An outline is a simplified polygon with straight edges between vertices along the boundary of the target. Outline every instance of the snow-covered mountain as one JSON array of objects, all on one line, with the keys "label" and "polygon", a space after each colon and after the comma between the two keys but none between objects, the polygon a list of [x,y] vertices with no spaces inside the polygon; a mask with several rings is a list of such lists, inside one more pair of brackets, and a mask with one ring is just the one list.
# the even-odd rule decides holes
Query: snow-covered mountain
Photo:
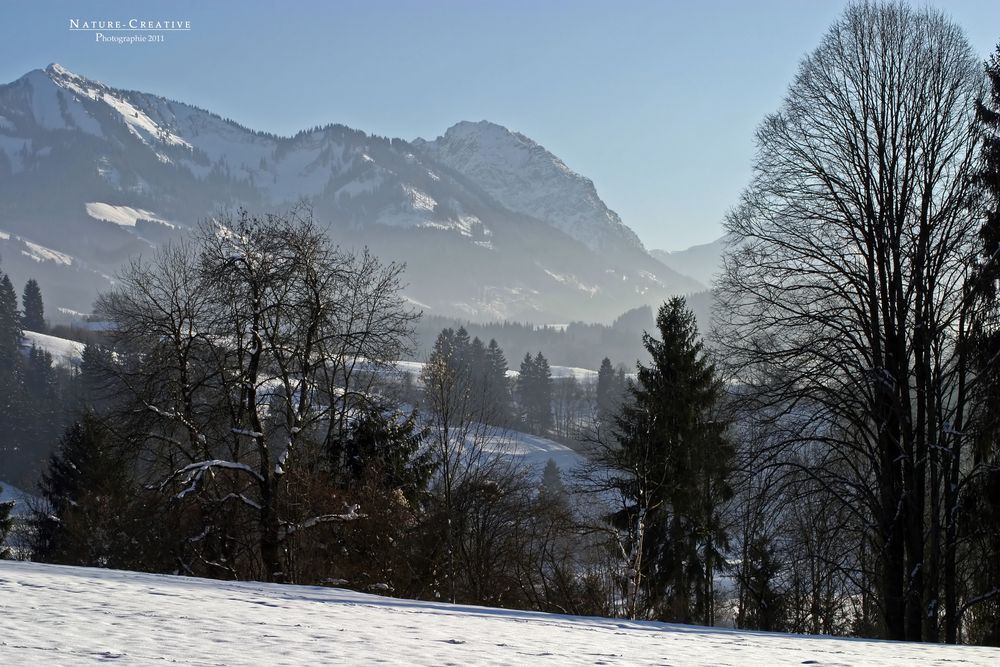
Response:
[{"label": "snow-covered mountain", "polygon": [[606,320],[629,308],[697,289],[698,284],[653,260],[636,237],[596,194],[593,184],[529,139],[492,123],[460,123],[434,142],[381,138],[335,124],[285,137],[254,131],[204,110],[147,93],[117,89],[51,65],[0,87],[0,262],[18,283],[30,276],[38,278],[51,306],[82,311],[127,256],[147,251],[222,209],[242,205],[254,210],[280,210],[305,198],[343,246],[367,245],[384,258],[407,262],[408,296],[431,312],[481,319],[520,319],[538,322],[577,319]]}]

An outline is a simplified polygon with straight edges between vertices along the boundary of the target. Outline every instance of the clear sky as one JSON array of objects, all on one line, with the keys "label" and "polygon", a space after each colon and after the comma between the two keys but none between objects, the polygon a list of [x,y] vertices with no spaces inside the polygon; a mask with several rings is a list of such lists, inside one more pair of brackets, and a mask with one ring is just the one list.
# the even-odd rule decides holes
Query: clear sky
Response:
[{"label": "clear sky", "polygon": [[[336,121],[377,135],[434,138],[458,120],[491,120],[527,134],[564,160],[571,168],[593,179],[601,196],[651,248],[679,249],[718,238],[725,213],[747,181],[753,150],[753,131],[764,115],[777,108],[803,54],[812,49],[846,4],[843,0],[305,0],[266,1],[174,0],[168,2],[0,0],[0,83],[55,61],[79,74],[122,88],[143,90],[201,106],[253,128],[284,134]],[[93,33],[68,31],[70,20],[191,20],[191,32],[167,32],[165,44],[97,44]],[[1000,0],[940,0],[935,3],[964,27],[974,48],[985,58],[1000,39]]]}]

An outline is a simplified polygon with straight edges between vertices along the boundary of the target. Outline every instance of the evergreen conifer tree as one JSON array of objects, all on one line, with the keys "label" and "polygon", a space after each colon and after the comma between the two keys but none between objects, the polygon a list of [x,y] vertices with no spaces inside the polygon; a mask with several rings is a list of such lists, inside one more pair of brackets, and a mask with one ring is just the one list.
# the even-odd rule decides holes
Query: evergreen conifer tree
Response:
[{"label": "evergreen conifer tree", "polygon": [[521,362],[517,382],[517,397],[518,409],[517,411],[519,420],[530,427],[531,411],[530,405],[534,398],[532,394],[536,375],[536,370],[533,359],[529,353],[526,353],[524,358]]},{"label": "evergreen conifer tree", "polygon": [[596,388],[597,416],[600,423],[604,423],[613,419],[621,402],[621,397],[618,386],[616,373],[609,358],[605,357],[602,361],[598,372]]},{"label": "evergreen conifer tree", "polygon": [[41,561],[83,565],[110,565],[126,555],[117,551],[115,545],[117,531],[110,529],[125,510],[129,490],[127,486],[127,469],[116,455],[108,429],[94,414],[87,412],[67,429],[61,440],[59,450],[52,455],[39,487],[46,511],[36,512],[33,521],[35,529],[33,558]]},{"label": "evergreen conifer tree", "polygon": [[[968,632],[975,643],[1000,645],[1000,509],[1000,362],[1000,295],[997,290],[1000,279],[1000,45],[987,63],[986,71],[990,85],[989,101],[978,104],[977,113],[982,132],[982,166],[978,179],[986,194],[988,207],[980,232],[980,260],[973,277],[974,308],[971,326],[973,345],[973,361],[977,376],[977,435],[973,455],[973,471],[959,506],[963,509],[963,531],[978,565],[972,576],[970,597],[982,600],[972,612]],[[954,618],[959,604],[957,587],[949,581],[945,591],[945,603]],[[952,642],[957,640],[957,628],[951,623],[946,629],[946,640]],[[956,486],[953,482],[946,490],[953,493]]]},{"label": "evergreen conifer tree", "polygon": [[566,489],[562,480],[561,471],[554,459],[550,458],[543,470],[539,493],[553,499],[560,499],[565,497],[566,493]]},{"label": "evergreen conifer tree", "polygon": [[16,365],[18,358],[18,351],[22,334],[16,294],[8,275],[0,273],[0,374],[12,371]]},{"label": "evergreen conifer tree", "polygon": [[6,274],[0,273],[0,467],[8,471],[6,475],[13,475],[15,470],[20,470],[21,444],[23,440],[23,397],[21,372],[22,368],[19,351],[20,341],[22,335],[16,297],[12,284]]},{"label": "evergreen conifer tree", "polygon": [[553,392],[550,366],[546,359],[539,350],[534,360],[535,373],[533,394],[535,398],[532,404],[534,411],[531,421],[535,424],[535,428],[540,432],[544,432],[552,426],[552,406]]},{"label": "evergreen conifer tree", "polygon": [[416,503],[426,491],[433,469],[430,451],[422,446],[428,432],[428,427],[420,428],[415,410],[403,419],[395,413],[388,413],[376,408],[362,412],[352,425],[344,450],[345,454],[346,470],[352,480],[359,481],[375,480],[387,490],[398,490],[412,503]]},{"label": "evergreen conifer tree", "polygon": [[510,385],[507,378],[508,364],[503,351],[495,339],[491,339],[486,349],[486,368],[488,392],[489,399],[495,407],[498,423],[505,424],[509,421],[511,414],[511,398]]},{"label": "evergreen conifer tree", "polygon": [[42,294],[38,284],[34,279],[29,279],[26,284],[22,296],[23,316],[22,320],[23,328],[30,331],[44,333],[47,329],[44,317],[44,310]]},{"label": "evergreen conifer tree", "polygon": [[630,400],[616,420],[620,447],[608,453],[610,467],[623,473],[618,480],[618,488],[630,506],[618,519],[629,524],[638,538],[632,548],[645,609],[666,621],[713,623],[713,571],[723,564],[721,552],[726,542],[720,505],[731,496],[729,481],[734,451],[726,436],[726,424],[719,414],[723,387],[698,338],[694,315],[687,309],[684,299],[676,296],[660,308],[656,320],[660,340],[645,333],[643,343],[651,358],[650,366],[638,365],[638,382],[630,388]]}]

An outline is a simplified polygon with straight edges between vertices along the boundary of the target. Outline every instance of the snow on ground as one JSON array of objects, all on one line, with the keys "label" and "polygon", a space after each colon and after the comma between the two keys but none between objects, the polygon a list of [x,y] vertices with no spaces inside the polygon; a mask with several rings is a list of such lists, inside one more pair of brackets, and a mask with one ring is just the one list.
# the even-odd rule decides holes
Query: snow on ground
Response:
[{"label": "snow on ground", "polygon": [[567,446],[543,437],[516,431],[509,431],[498,434],[495,446],[491,447],[492,442],[487,445],[487,449],[492,449],[496,452],[516,457],[532,469],[540,476],[549,459],[554,460],[561,470],[565,481],[568,481],[567,475],[574,470],[585,461],[583,456]]},{"label": "snow on ground", "polygon": [[258,665],[369,664],[432,665],[646,665],[803,665],[945,665],[959,662],[967,666],[1000,664],[999,649],[810,637],[586,617],[577,617],[387,598],[338,589],[221,581],[6,561],[0,563],[0,663],[12,665],[80,665],[113,662],[121,664]]},{"label": "snow on ground", "polygon": [[29,349],[33,346],[46,351],[52,355],[54,366],[75,367],[79,365],[82,358],[82,354],[85,347],[84,343],[30,331],[25,331],[21,343],[22,348]]}]

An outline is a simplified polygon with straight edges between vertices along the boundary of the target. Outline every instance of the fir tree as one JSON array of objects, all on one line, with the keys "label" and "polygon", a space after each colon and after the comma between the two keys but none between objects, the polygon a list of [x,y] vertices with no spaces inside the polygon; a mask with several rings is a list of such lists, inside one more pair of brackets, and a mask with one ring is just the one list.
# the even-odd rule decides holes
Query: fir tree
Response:
[{"label": "fir tree", "polygon": [[532,394],[536,372],[534,361],[530,354],[526,353],[524,358],[521,362],[517,379],[517,387],[518,417],[526,426],[530,425],[531,412],[530,408],[531,402],[534,398]]},{"label": "fir tree", "polygon": [[650,366],[638,365],[638,382],[630,387],[630,403],[623,407],[616,421],[620,447],[608,453],[608,465],[622,473],[617,485],[630,507],[617,517],[638,536],[632,547],[637,579],[646,608],[663,620],[712,624],[714,592],[712,588],[713,571],[723,564],[721,551],[727,541],[720,514],[721,503],[732,495],[728,483],[734,451],[726,436],[726,424],[718,415],[723,388],[699,341],[694,316],[686,307],[684,299],[677,296],[660,307],[656,321],[660,339],[645,333],[643,343],[651,358]]},{"label": "fir tree", "polygon": [[508,364],[503,351],[495,339],[491,339],[486,350],[486,367],[488,394],[490,400],[495,407],[498,423],[505,424],[509,421],[511,414],[511,398],[510,385],[507,378]]},{"label": "fir tree", "polygon": [[564,484],[562,480],[561,471],[554,459],[550,458],[543,470],[540,487],[539,488],[540,495],[553,499],[561,499],[565,498],[567,492]]},{"label": "fir tree", "polygon": [[471,342],[467,350],[465,362],[467,366],[471,381],[472,402],[484,406],[483,414],[489,412],[490,397],[488,393],[488,372],[486,360],[486,348],[480,339],[476,337]]},{"label": "fir tree", "polygon": [[34,279],[29,279],[25,286],[22,297],[23,313],[22,324],[24,329],[35,332],[44,333],[47,328],[44,317],[44,310],[42,294],[38,284]]},{"label": "fir tree", "polygon": [[[973,553],[972,557],[981,565],[974,570],[969,597],[981,600],[974,611],[968,632],[976,643],[1000,645],[1000,520],[1000,384],[1000,302],[998,292],[1000,277],[1000,45],[987,63],[986,72],[991,86],[988,103],[980,103],[976,110],[982,131],[982,166],[978,179],[987,196],[988,209],[980,231],[980,260],[972,280],[975,303],[971,326],[973,346],[973,361],[979,380],[977,386],[978,419],[973,457],[973,472],[959,506],[963,509],[963,531]],[[959,603],[957,587],[953,584],[945,588],[945,604],[951,618],[956,618]],[[946,641],[957,641],[957,624],[951,623],[946,626]],[[954,492],[955,484],[950,484],[949,492]]]},{"label": "fir tree", "polygon": [[612,422],[620,407],[625,389],[624,374],[615,371],[609,358],[605,357],[601,363],[598,373],[596,389],[597,417],[600,423]]},{"label": "fir tree", "polygon": [[419,427],[416,410],[400,420],[400,415],[375,409],[362,412],[352,425],[344,450],[347,472],[353,481],[376,481],[387,490],[401,492],[411,503],[415,503],[426,491],[433,469],[430,451],[422,445],[430,430],[426,427]]},{"label": "fir tree", "polygon": [[128,557],[115,541],[122,536],[115,526],[125,512],[130,492],[127,481],[127,468],[117,455],[107,428],[93,413],[85,413],[80,420],[69,427],[61,440],[58,452],[52,455],[39,487],[46,510],[35,514],[33,521],[35,529],[33,558],[42,561],[83,565],[113,565]]},{"label": "fir tree", "polygon": [[17,306],[17,298],[9,278],[0,272],[0,465],[11,475],[14,470],[19,470],[24,421],[22,381],[21,375],[22,367],[19,351],[20,340],[22,334]]},{"label": "fir tree", "polygon": [[527,354],[521,364],[517,385],[519,409],[519,416],[529,429],[535,432],[542,433],[552,426],[552,390],[551,373],[549,365],[542,353],[538,352],[534,358]]},{"label": "fir tree", "polygon": [[52,357],[49,352],[32,345],[29,351],[24,370],[24,388],[27,397],[31,402],[41,401],[50,404],[55,400],[56,384],[55,371],[52,364]]},{"label": "fir tree", "polygon": [[7,275],[0,273],[0,374],[9,373],[16,366],[20,341],[22,334],[16,296],[13,286]]},{"label": "fir tree", "polygon": [[535,372],[533,393],[534,399],[531,404],[534,409],[531,421],[540,432],[548,430],[552,425],[552,388],[551,371],[548,361],[539,350],[534,360],[534,366]]}]

